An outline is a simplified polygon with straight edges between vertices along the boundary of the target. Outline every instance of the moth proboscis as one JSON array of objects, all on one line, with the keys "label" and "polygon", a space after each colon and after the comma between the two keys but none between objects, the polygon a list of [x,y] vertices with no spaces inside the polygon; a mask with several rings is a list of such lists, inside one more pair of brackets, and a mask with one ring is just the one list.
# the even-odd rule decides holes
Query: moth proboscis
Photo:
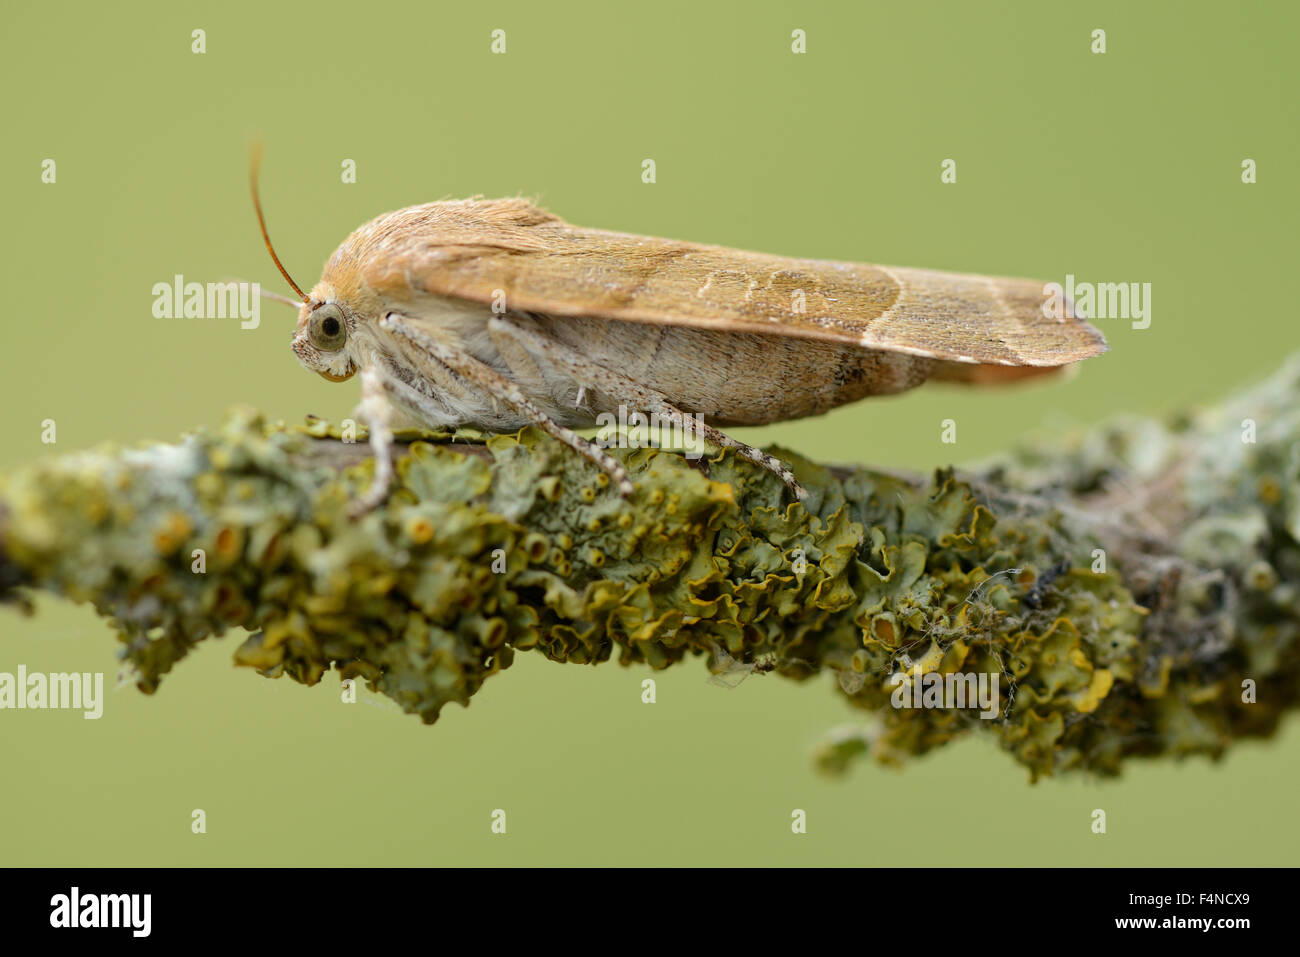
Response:
[{"label": "moth proboscis", "polygon": [[259,150],[253,152],[249,182],[262,234],[276,266],[302,302],[292,347],[302,365],[334,382],[360,374],[362,398],[356,414],[366,423],[375,460],[374,484],[354,505],[358,513],[381,503],[392,481],[392,429],[401,417],[427,428],[469,427],[498,433],[536,425],[602,469],[625,497],[635,491],[626,469],[603,448],[573,431],[598,425],[597,416],[632,409],[773,471],[799,499],[805,494],[786,464],[721,432],[718,427],[759,425],[816,415],[864,397],[902,392],[930,379],[978,384],[1011,381],[1047,373],[1106,351],[1105,338],[1069,308],[1062,319],[1046,315],[1042,282],[845,262],[799,259],[573,226],[522,198],[433,202],[387,213],[358,228],[336,249],[309,295],[294,282],[271,246],[258,193]]}]

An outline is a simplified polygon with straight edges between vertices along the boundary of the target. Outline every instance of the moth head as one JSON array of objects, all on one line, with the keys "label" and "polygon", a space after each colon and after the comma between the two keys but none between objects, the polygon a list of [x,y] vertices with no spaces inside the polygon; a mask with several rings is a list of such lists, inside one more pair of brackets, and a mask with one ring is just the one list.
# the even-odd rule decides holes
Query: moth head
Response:
[{"label": "moth head", "polygon": [[257,182],[261,156],[260,148],[255,144],[251,157],[250,168],[250,186],[254,205],[265,244],[277,268],[302,301],[298,325],[292,340],[292,347],[301,364],[331,381],[344,381],[356,373],[357,367],[347,346],[355,328],[355,318],[345,306],[326,295],[309,297],[299,287],[281,263],[270,240],[261,206]]},{"label": "moth head", "polygon": [[339,382],[350,378],[358,370],[347,346],[355,329],[355,319],[347,308],[337,301],[310,300],[301,308],[299,322],[292,341],[292,348],[300,363],[306,368],[319,374],[330,381]]}]

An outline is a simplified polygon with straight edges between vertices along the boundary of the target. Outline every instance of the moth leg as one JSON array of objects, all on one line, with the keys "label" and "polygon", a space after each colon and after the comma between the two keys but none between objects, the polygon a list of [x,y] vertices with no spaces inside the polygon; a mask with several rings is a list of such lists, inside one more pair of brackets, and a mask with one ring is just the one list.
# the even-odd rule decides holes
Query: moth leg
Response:
[{"label": "moth leg", "polygon": [[632,495],[635,489],[624,467],[600,447],[551,419],[529,399],[517,385],[478,360],[430,337],[404,321],[395,313],[389,313],[380,322],[381,328],[395,333],[462,376],[509,405],[545,432],[568,446],[602,470],[614,481],[620,494],[625,497]]},{"label": "moth leg", "polygon": [[[796,498],[801,501],[808,497],[808,491],[803,488],[787,465],[779,459],[751,446],[734,439],[725,433],[705,423],[695,422],[688,417],[688,423],[679,427],[697,429],[705,440],[717,446],[732,449],[741,457],[756,464],[777,476]],[[663,407],[679,416],[684,414],[665,402]]]},{"label": "moth leg", "polygon": [[374,509],[385,499],[391,487],[394,475],[391,457],[393,437],[391,425],[393,409],[386,395],[381,371],[374,365],[368,365],[361,370],[362,397],[355,414],[364,420],[367,427],[372,455],[375,463],[372,483],[367,491],[352,504],[349,511],[350,515],[355,518]]},{"label": "moth leg", "polygon": [[668,420],[687,435],[696,434],[716,447],[732,449],[738,456],[747,460],[774,474],[799,501],[806,499],[808,494],[785,463],[755,447],[742,443],[723,432],[685,413],[651,390],[644,390],[643,396],[637,396],[636,401],[643,402],[646,410]]},{"label": "moth leg", "polygon": [[808,494],[785,463],[761,450],[740,442],[717,429],[695,419],[673,405],[661,394],[628,377],[596,364],[564,344],[540,332],[525,318],[516,316],[494,316],[489,321],[489,332],[512,337],[529,351],[544,356],[547,360],[564,369],[583,389],[594,387],[638,409],[657,414],[688,435],[696,434],[714,446],[731,449],[739,456],[758,465],[777,476],[798,499],[803,500]]}]

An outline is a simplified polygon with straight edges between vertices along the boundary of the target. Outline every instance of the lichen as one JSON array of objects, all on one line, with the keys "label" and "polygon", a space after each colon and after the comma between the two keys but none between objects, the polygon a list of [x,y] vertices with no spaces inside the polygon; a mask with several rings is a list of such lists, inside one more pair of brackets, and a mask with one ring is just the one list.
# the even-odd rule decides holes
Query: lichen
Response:
[{"label": "lichen", "polygon": [[[1240,737],[1268,735],[1300,695],[1300,365],[1292,364],[1272,382],[1211,416],[1117,423],[1055,447],[1036,446],[962,474],[943,468],[924,481],[873,470],[826,468],[779,449],[811,496],[794,504],[776,478],[727,453],[693,464],[676,453],[647,449],[617,452],[638,488],[626,501],[587,463],[531,428],[511,437],[404,433],[395,489],[383,507],[355,520],[348,511],[373,474],[365,450],[322,421],[289,427],[242,409],[174,444],[55,457],[12,470],[0,480],[3,526],[0,589],[41,588],[93,606],[112,620],[140,688],[149,693],[197,643],[235,628],[251,631],[233,657],[263,675],[315,685],[330,669],[368,685],[431,724],[449,701],[466,705],[487,679],[528,650],[558,662],[645,664],[657,670],[700,656],[716,676],[770,671],[798,681],[829,673],[839,694],[868,716],[861,726],[834,731],[816,756],[821,768],[841,771],[859,754],[893,764],[974,731],[991,737],[1035,776],[1070,770],[1112,775],[1128,757],[1220,753]],[[898,685],[961,672],[999,676],[995,717],[969,708],[898,708],[890,700]],[[1122,481],[1161,494],[1159,507],[1113,492]],[[1259,418],[1256,442],[1242,443],[1234,423],[1246,410]],[[1153,531],[1133,523],[1165,509],[1178,524]],[[1247,678],[1257,687],[1257,702],[1242,700]]]}]

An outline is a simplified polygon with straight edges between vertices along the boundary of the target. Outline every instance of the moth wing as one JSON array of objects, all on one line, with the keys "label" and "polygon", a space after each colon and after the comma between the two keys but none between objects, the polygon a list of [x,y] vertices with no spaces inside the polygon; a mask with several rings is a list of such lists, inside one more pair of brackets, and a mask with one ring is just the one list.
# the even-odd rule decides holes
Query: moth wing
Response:
[{"label": "moth wing", "polygon": [[1045,315],[1042,282],[843,262],[797,259],[669,240],[573,227],[524,200],[439,202],[389,215],[407,220],[389,224],[380,256],[361,255],[365,281],[378,292],[399,299],[422,293],[503,305],[510,310],[810,338],[876,350],[894,351],[966,364],[1054,367],[1096,356],[1108,348],[1100,332],[1066,308],[1063,319]]}]

